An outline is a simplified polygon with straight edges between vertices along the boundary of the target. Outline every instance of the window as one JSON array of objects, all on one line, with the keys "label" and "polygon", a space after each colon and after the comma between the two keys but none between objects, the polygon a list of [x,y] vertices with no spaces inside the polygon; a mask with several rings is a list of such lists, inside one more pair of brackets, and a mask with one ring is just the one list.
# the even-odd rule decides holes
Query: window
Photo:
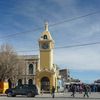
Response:
[{"label": "window", "polygon": [[28,82],[29,85],[32,85],[33,84],[33,80],[31,79],[29,79]]},{"label": "window", "polygon": [[47,35],[44,35],[44,39],[47,39]]},{"label": "window", "polygon": [[19,79],[18,81],[18,85],[22,85],[22,79]]},{"label": "window", "polygon": [[30,64],[29,67],[29,74],[33,74],[33,64]]}]

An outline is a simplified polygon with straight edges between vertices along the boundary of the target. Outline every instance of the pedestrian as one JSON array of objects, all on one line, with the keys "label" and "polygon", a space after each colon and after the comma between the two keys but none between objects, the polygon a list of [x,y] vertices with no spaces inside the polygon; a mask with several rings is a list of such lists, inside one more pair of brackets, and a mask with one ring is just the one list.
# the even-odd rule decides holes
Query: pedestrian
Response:
[{"label": "pedestrian", "polygon": [[72,92],[71,96],[75,97],[75,94],[76,88],[74,84],[72,85],[71,86],[71,92]]},{"label": "pedestrian", "polygon": [[41,93],[42,96],[44,92],[44,91],[42,88]]},{"label": "pedestrian", "polygon": [[88,85],[88,91],[90,95],[91,93],[91,87],[92,86]]},{"label": "pedestrian", "polygon": [[87,96],[89,99],[88,91],[89,93],[88,86],[86,85],[84,85],[84,93],[83,97]]},{"label": "pedestrian", "polygon": [[83,90],[83,88],[81,84],[79,87],[79,93],[82,94]]},{"label": "pedestrian", "polygon": [[55,87],[53,85],[52,88],[51,93],[52,91],[51,95],[52,93],[52,98],[56,97],[55,96]]}]

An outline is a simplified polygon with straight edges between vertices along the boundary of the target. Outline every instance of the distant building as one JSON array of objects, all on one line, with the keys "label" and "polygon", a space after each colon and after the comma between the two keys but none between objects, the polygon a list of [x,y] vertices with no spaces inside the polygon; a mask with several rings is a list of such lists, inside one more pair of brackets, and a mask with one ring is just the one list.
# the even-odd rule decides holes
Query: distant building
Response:
[{"label": "distant building", "polygon": [[94,83],[100,84],[100,79],[96,80],[95,79]]},{"label": "distant building", "polygon": [[64,86],[65,83],[70,81],[70,79],[69,70],[67,69],[61,69],[60,68],[59,73],[61,76],[62,83]]}]

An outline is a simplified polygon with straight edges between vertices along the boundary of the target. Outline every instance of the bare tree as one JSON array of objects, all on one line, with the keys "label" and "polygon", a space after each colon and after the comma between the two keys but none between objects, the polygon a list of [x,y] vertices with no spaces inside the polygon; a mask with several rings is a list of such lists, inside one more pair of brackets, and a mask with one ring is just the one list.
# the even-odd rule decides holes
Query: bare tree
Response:
[{"label": "bare tree", "polygon": [[17,55],[14,51],[13,47],[7,44],[3,44],[2,46],[1,44],[0,51],[0,80],[5,80],[5,78],[9,78],[16,77],[17,73],[18,73],[17,70],[19,68],[17,68],[19,60],[18,59]]}]

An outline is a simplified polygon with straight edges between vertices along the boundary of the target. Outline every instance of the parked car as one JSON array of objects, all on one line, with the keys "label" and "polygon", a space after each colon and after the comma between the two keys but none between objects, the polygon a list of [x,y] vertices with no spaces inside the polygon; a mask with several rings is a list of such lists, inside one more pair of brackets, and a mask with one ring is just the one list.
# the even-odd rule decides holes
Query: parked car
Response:
[{"label": "parked car", "polygon": [[7,95],[8,96],[16,97],[14,96],[18,95],[25,95],[29,97],[36,97],[34,96],[38,95],[38,90],[36,86],[37,85],[31,85],[25,84],[23,85],[19,85],[14,88],[7,89],[5,92]]}]

